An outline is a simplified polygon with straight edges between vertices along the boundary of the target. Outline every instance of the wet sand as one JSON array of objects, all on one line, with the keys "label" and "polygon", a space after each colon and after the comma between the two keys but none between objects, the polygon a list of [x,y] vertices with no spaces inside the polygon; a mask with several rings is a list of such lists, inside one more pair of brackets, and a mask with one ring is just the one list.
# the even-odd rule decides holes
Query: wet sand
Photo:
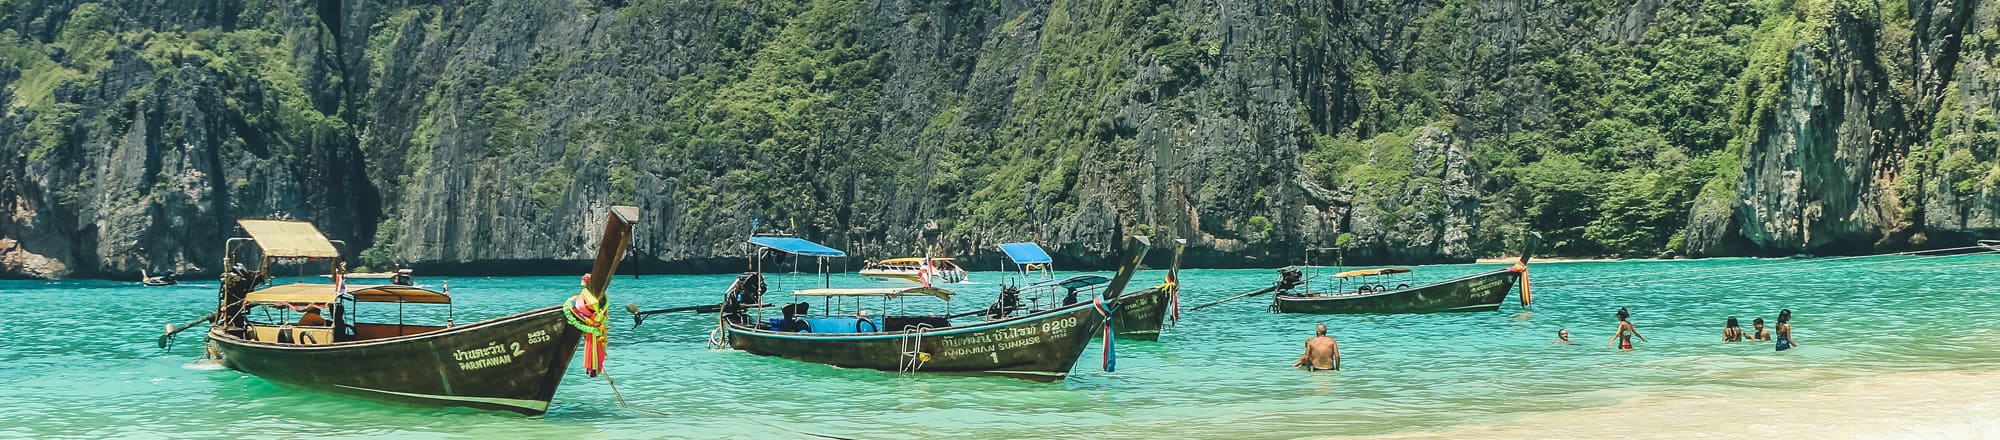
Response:
[{"label": "wet sand", "polygon": [[1528,438],[1547,439],[1660,438],[1882,438],[1969,439],[2000,438],[2000,393],[2000,371],[1949,370],[1892,373],[1835,380],[1817,387],[1799,390],[1747,389],[1702,395],[1671,395],[1675,389],[1634,397],[1613,406],[1537,414],[1498,424],[1468,426],[1445,431],[1406,433],[1369,438],[1404,439]]}]

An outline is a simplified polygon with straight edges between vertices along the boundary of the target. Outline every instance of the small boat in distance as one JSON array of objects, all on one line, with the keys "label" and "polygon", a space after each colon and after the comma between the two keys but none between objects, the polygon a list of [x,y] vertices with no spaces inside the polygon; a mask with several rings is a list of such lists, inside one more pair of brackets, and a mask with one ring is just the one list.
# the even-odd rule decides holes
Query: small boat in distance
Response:
[{"label": "small boat in distance", "polygon": [[968,272],[956,264],[954,258],[932,257],[905,257],[867,263],[859,274],[872,281],[929,285],[934,284],[966,282],[969,278]]},{"label": "small boat in distance", "polygon": [[[224,274],[213,326],[208,333],[212,355],[225,366],[283,385],[367,399],[427,406],[459,406],[539,415],[546,411],[585,333],[578,328],[566,305],[555,305],[465,325],[454,324],[449,294],[408,286],[349,286],[336,270],[333,284],[268,285],[273,259],[296,263],[330,259],[337,269],[340,254],[312,223],[289,220],[238,220],[248,238],[230,238],[225,245],[225,267],[236,268]],[[636,207],[612,207],[584,292],[567,302],[595,304],[597,316],[602,316],[605,293],[614,272],[631,241],[632,226],[638,215]],[[407,322],[405,308],[431,308],[434,314],[441,305],[444,319],[436,324]],[[244,242],[255,244],[256,267],[232,265]],[[395,322],[362,322],[356,311],[362,307],[376,310],[369,315],[381,317],[393,310]]]},{"label": "small boat in distance", "polygon": [[[350,280],[363,280],[386,279],[392,284],[405,286],[409,286],[413,285],[413,269],[404,267],[400,267],[392,271],[382,272],[350,273],[342,273],[342,278]],[[333,275],[321,275],[322,278],[331,278]]]},{"label": "small boat in distance", "polygon": [[[896,372],[1009,377],[1038,381],[1057,381],[1065,378],[1107,319],[1097,302],[1085,300],[1048,308],[1028,307],[1011,314],[1003,296],[998,316],[988,315],[993,306],[953,315],[948,311],[955,292],[933,287],[859,289],[804,289],[793,292],[793,299],[817,299],[824,305],[818,315],[811,313],[812,302],[800,301],[783,306],[783,317],[765,317],[760,309],[750,309],[737,302],[761,296],[764,287],[761,262],[766,252],[823,257],[845,256],[844,252],[798,238],[752,237],[750,243],[756,246],[752,272],[741,275],[726,293],[718,329],[728,347],[751,353],[850,368],[862,368]],[[908,299],[945,301],[945,314],[912,314],[903,308]],[[1128,257],[1111,288],[1121,288],[1136,269],[1137,257]],[[869,316],[861,307],[870,300],[879,300],[883,311],[896,309],[901,312]],[[1143,253],[1147,245],[1142,237],[1132,237],[1125,246],[1128,254]],[[953,319],[976,316],[987,318],[969,323],[954,323]],[[1116,292],[1107,288],[1107,302],[1115,301]]]},{"label": "small boat in distance", "polygon": [[[1387,268],[1345,271],[1331,275],[1332,288],[1315,289],[1311,275],[1299,275],[1305,268],[1295,266],[1280,269],[1281,280],[1271,307],[1272,312],[1287,313],[1339,314],[1374,313],[1418,313],[1498,310],[1509,292],[1515,288],[1517,279],[1525,282],[1528,262],[1539,241],[1539,233],[1527,237],[1525,248],[1519,260],[1511,267],[1429,284],[1411,286],[1415,279],[1411,269],[1403,268]],[[1523,282],[1522,305],[1527,305],[1530,301]]]},{"label": "small boat in distance", "polygon": [[175,274],[170,273],[157,276],[150,276],[143,268],[141,269],[142,277],[141,283],[146,286],[151,286],[155,287],[162,286],[170,286],[179,284]]}]

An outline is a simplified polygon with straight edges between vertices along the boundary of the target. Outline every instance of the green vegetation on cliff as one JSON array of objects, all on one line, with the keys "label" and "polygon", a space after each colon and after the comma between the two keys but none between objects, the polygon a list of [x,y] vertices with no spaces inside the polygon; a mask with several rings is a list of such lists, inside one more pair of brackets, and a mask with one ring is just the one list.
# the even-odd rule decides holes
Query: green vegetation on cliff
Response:
[{"label": "green vegetation on cliff", "polygon": [[661,221],[640,236],[640,250],[665,261],[718,262],[753,218],[871,256],[927,249],[977,256],[999,241],[1042,240],[1068,261],[1100,263],[1118,232],[1191,238],[1195,266],[1275,266],[1340,239],[1355,261],[1440,262],[1514,253],[1527,230],[1544,233],[1548,255],[1637,257],[1855,251],[2000,232],[2000,181],[1994,2],[1812,0],[1576,2],[1528,3],[1497,0],[1214,2],[1155,0],[1016,2],[913,0],[466,2],[447,5],[225,0],[162,8],[153,2],[0,0],[0,74],[8,106],[0,121],[0,212],[34,212],[0,220],[0,236],[29,237],[23,248],[100,273],[209,260],[193,243],[155,243],[178,227],[226,233],[226,218],[282,214],[314,219],[361,248],[364,263],[530,261],[577,258],[582,211],[635,203]]}]

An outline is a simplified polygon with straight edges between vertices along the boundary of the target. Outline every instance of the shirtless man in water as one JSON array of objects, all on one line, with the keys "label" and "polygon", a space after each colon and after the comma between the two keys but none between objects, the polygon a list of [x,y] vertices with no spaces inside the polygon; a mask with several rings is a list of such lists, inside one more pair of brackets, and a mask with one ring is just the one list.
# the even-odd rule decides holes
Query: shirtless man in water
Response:
[{"label": "shirtless man in water", "polygon": [[1327,330],[1325,324],[1319,324],[1316,329],[1316,336],[1306,340],[1306,350],[1295,363],[1295,367],[1305,368],[1309,371],[1330,370],[1340,370],[1340,356],[1338,344],[1334,338],[1327,336]]}]

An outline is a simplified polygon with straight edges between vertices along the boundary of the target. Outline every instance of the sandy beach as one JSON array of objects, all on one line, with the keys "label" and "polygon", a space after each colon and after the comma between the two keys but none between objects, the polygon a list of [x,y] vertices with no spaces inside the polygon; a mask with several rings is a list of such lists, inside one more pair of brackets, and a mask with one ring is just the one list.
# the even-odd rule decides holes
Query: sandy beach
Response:
[{"label": "sandy beach", "polygon": [[1505,423],[1469,426],[1445,431],[1398,434],[1368,438],[1401,439],[1537,438],[1546,439],[1667,438],[1889,438],[1968,439],[2000,438],[2000,420],[1990,416],[2000,412],[2000,371],[1943,370],[1893,373],[1833,380],[1814,388],[1799,390],[1746,389],[1729,391],[1726,395],[1674,395],[1677,391],[1634,397],[1608,407],[1535,414]]}]

